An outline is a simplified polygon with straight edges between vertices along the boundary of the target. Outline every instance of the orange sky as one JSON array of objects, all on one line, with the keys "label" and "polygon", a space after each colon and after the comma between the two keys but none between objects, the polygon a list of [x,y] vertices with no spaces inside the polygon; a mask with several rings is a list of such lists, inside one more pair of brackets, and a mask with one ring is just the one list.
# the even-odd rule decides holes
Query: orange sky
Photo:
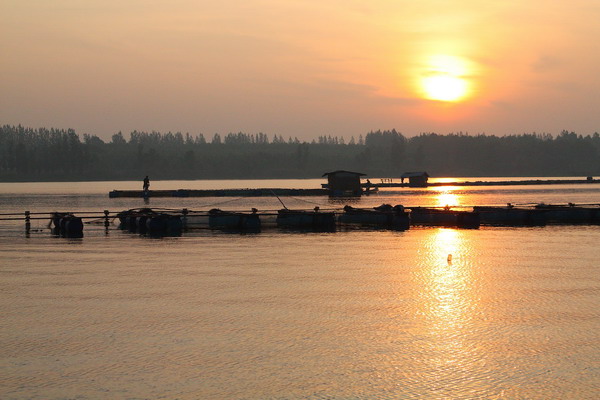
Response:
[{"label": "orange sky", "polygon": [[[130,1],[94,0],[2,0],[0,7],[0,123],[77,129],[107,139],[115,132],[137,130],[177,131],[206,134],[237,132],[275,134],[310,139],[320,135],[358,136],[372,130],[394,128],[408,136],[431,131],[443,134],[458,131],[499,135],[530,132],[559,133],[563,128],[585,134],[600,131],[600,73],[600,2],[575,0],[569,2],[546,0],[488,2],[474,1],[369,1],[338,0],[310,1],[241,0],[216,2],[192,0],[134,0]],[[432,100],[423,83],[430,79],[438,98],[450,97],[448,90],[460,91],[458,101]],[[443,81],[449,88],[439,88]]]}]

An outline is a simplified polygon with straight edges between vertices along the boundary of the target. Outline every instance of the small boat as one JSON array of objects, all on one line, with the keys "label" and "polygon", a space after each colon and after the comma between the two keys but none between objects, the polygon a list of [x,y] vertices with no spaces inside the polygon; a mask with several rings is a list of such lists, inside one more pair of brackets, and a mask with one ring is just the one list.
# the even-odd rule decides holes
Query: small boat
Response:
[{"label": "small boat", "polygon": [[375,186],[365,186],[362,190],[362,195],[367,195],[374,194],[379,192],[379,187]]},{"label": "small boat", "polygon": [[453,210],[447,206],[443,208],[427,207],[415,207],[411,208],[411,223],[414,225],[424,225],[441,226],[465,228],[479,228],[480,224],[480,216],[479,212],[473,211],[463,211]]},{"label": "small boat", "polygon": [[377,207],[367,209],[361,208],[355,208],[348,205],[344,206],[344,213],[340,214],[338,222],[346,224],[366,225],[382,227],[401,230],[409,229],[410,225],[410,214],[400,205],[392,206],[387,203]]},{"label": "small boat", "polygon": [[258,210],[253,208],[251,213],[235,212],[223,211],[219,209],[212,209],[208,212],[209,222],[209,227],[212,229],[233,230],[248,231],[260,231],[261,227],[261,222],[258,214],[257,213]]},{"label": "small boat", "polygon": [[481,224],[504,226],[541,226],[546,224],[546,215],[545,211],[533,208],[516,207],[509,203],[505,206],[474,206],[473,210],[479,213]]},{"label": "small boat", "polygon": [[305,210],[300,210],[280,209],[277,214],[276,223],[278,227],[290,229],[309,229],[321,231],[334,231],[336,226],[335,213],[333,212],[320,212],[319,207],[315,207],[313,211]]}]

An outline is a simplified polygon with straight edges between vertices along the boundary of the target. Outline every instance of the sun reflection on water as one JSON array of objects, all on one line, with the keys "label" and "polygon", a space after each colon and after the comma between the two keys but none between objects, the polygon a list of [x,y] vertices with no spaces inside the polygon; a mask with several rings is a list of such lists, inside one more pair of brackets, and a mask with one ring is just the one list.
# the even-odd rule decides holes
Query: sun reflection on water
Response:
[{"label": "sun reflection on water", "polygon": [[461,306],[463,302],[461,295],[461,290],[465,284],[465,277],[461,274],[460,253],[459,249],[460,241],[460,231],[453,229],[439,229],[431,239],[430,248],[432,252],[431,262],[428,281],[429,285],[429,310],[431,315],[442,324],[437,324],[445,327],[453,325],[461,318]]},{"label": "sun reflection on water", "polygon": [[430,339],[425,341],[422,350],[428,357],[428,368],[438,371],[438,378],[442,380],[449,375],[462,376],[466,379],[473,373],[472,368],[479,358],[478,349],[471,346],[468,337],[472,334],[473,314],[477,307],[477,298],[474,288],[474,277],[470,258],[469,231],[441,228],[433,231],[426,237],[425,247],[427,251],[415,277],[420,288],[418,308],[417,312],[423,324],[421,334]]},{"label": "sun reflection on water", "polygon": [[439,186],[431,189],[435,194],[435,206],[445,207],[446,206],[454,207],[462,205],[462,195],[454,192],[459,188],[456,186]]}]

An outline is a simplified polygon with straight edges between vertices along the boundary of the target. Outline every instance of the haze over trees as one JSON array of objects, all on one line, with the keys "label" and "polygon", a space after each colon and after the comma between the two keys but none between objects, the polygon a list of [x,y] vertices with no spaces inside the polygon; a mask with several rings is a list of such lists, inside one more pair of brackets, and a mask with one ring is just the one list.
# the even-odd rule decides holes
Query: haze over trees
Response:
[{"label": "haze over trees", "polygon": [[370,132],[355,138],[347,139],[329,136],[320,136],[310,142],[275,135],[271,137],[264,134],[230,133],[223,136],[215,134],[207,140],[203,134],[194,135],[168,132],[131,132],[128,139],[119,131],[107,142],[94,135],[84,134],[80,137],[73,129],[38,129],[5,125],[0,128],[0,181],[106,180],[137,180],[146,175],[156,179],[318,178],[325,172],[340,169],[362,172],[372,177],[387,177],[396,178],[406,171],[425,170],[432,176],[577,176],[600,175],[600,134],[581,135],[565,130],[555,137],[548,134],[521,134],[508,136],[424,133],[415,137],[407,138],[395,130]]}]

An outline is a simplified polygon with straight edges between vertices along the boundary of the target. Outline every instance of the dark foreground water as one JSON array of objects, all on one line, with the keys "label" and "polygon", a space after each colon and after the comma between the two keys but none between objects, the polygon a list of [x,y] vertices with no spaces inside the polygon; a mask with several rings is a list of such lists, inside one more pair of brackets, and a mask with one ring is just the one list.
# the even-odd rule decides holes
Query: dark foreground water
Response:
[{"label": "dark foreground water", "polygon": [[[83,239],[53,238],[45,228],[47,221],[33,221],[31,235],[26,237],[22,222],[0,222],[0,399],[304,399],[595,399],[600,390],[600,226],[553,226],[534,228],[490,228],[471,230],[424,228],[400,232],[381,230],[349,230],[332,233],[292,233],[269,229],[257,234],[237,234],[203,231],[186,232],[180,237],[152,238],[87,224]],[[413,205],[486,204],[541,202],[600,203],[600,185],[573,186],[410,189],[387,192],[359,200],[355,207],[385,203]],[[0,189],[0,212],[114,210],[144,206],[142,199],[107,199],[108,190],[140,184],[124,183],[4,185]],[[205,209],[219,203],[222,209],[279,209],[277,198],[222,199],[151,199],[149,206]],[[153,182],[154,188],[253,187],[315,187],[319,181],[250,182]],[[324,198],[281,199],[290,207],[340,206]]]}]

